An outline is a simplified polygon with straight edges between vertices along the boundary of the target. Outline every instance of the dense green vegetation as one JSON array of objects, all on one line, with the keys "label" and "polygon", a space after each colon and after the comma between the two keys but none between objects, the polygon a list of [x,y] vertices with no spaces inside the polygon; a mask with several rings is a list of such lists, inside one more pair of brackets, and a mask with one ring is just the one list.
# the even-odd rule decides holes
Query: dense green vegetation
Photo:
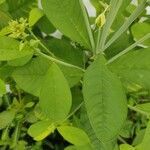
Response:
[{"label": "dense green vegetation", "polygon": [[[150,20],[147,12],[147,8],[150,4],[150,0],[138,0],[136,5],[129,0],[90,0],[96,11],[96,17],[90,17],[82,0],[41,0],[41,6],[37,0],[0,0],[0,150],[101,150],[150,150],[150,44]],[[62,33],[56,36],[56,30],[58,30]]]}]

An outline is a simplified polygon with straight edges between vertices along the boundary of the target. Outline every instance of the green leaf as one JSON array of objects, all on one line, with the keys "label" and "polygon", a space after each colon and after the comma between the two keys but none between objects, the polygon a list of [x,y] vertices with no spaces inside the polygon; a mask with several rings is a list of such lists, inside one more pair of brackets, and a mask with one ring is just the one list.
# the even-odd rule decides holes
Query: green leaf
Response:
[{"label": "green leaf", "polygon": [[40,98],[39,104],[42,110],[47,116],[51,121],[55,122],[59,121],[63,121],[67,116],[71,108],[72,99],[71,96],[71,92],[68,84],[63,74],[56,64],[52,63],[47,72],[44,78],[42,85],[42,89],[41,89],[39,98]]},{"label": "green leaf", "polygon": [[33,136],[34,140],[39,141],[43,140],[45,138],[50,134],[54,132],[55,128],[54,124],[51,124],[50,121],[40,121],[30,126],[29,130],[28,128],[28,133],[32,138]]},{"label": "green leaf", "polygon": [[82,50],[71,45],[70,41],[68,41],[64,39],[58,40],[60,39],[49,39],[45,41],[45,43],[47,46],[56,57],[64,61],[65,62],[78,66],[83,67],[83,52]]},{"label": "green leaf", "polygon": [[90,141],[86,133],[81,129],[75,127],[69,126],[61,126],[57,128],[59,132],[63,137],[63,138],[69,142],[74,145],[79,146],[85,145],[90,143]]},{"label": "green leaf", "polygon": [[103,150],[114,149],[116,143],[116,139],[111,141],[109,141],[105,143],[104,142],[102,143],[97,137],[90,123],[89,119],[85,110],[85,108],[83,108],[81,112],[80,123],[81,121],[81,126],[88,135],[92,144],[94,150],[99,150],[101,146],[101,149]]},{"label": "green leaf", "polygon": [[147,150],[148,147],[150,147],[150,141],[149,143],[150,139],[150,123],[149,121],[145,132],[145,133],[144,137],[141,143],[142,144],[139,144],[136,148],[136,150]]},{"label": "green leaf", "polygon": [[54,24],[54,26],[58,29],[65,35],[72,39],[72,40],[77,42],[86,47],[87,48],[91,48],[90,42],[89,40],[88,33],[86,29],[86,25],[84,21],[84,18],[81,7],[80,8],[79,0],[62,0],[64,1],[56,0],[52,0],[46,1],[48,0],[43,0],[42,3],[43,8],[45,13],[50,21]]},{"label": "green leaf", "polygon": [[150,56],[150,49],[148,48],[146,49],[141,49],[136,51],[130,52],[122,56],[110,64],[109,65],[110,69],[121,77],[122,82],[126,85],[127,88],[134,84],[135,86],[136,84],[142,87],[150,90],[150,84],[146,81],[150,80],[150,60],[149,62]]},{"label": "green leaf", "polygon": [[40,57],[36,57],[38,58],[33,58],[33,60],[29,63],[22,67],[18,67],[13,73],[13,77],[17,83],[19,87],[27,92],[28,92],[36,96],[39,96],[42,87],[41,86],[43,82],[44,78],[45,75],[51,63],[48,61]]},{"label": "green leaf", "polygon": [[9,7],[9,12],[13,18],[27,17],[28,16],[28,12],[33,8],[37,6],[37,0],[7,0],[7,3]]},{"label": "green leaf", "polygon": [[85,104],[88,116],[92,127],[98,139],[102,142],[106,142],[111,140],[116,137],[120,129],[121,129],[126,118],[127,112],[127,107],[125,94],[122,88],[122,86],[119,80],[114,74],[109,71],[105,65],[105,63],[104,59],[100,54],[97,59],[91,65],[87,70],[84,77],[83,88],[83,92]]},{"label": "green leaf", "polygon": [[126,144],[121,144],[120,146],[120,150],[135,150],[135,148],[130,145]]},{"label": "green leaf", "polygon": [[68,82],[70,87],[72,87],[76,85],[78,82],[79,84],[79,82],[81,79],[83,75],[83,71],[75,68],[72,68],[61,65],[59,65],[60,68]]},{"label": "green leaf", "polygon": [[83,146],[69,146],[66,148],[64,149],[67,150],[93,150],[89,145],[85,145]]},{"label": "green leaf", "polygon": [[50,22],[46,16],[43,16],[37,23],[38,28],[43,32],[47,34],[50,34],[56,31],[55,27],[53,26],[51,22]]},{"label": "green leaf", "polygon": [[135,106],[135,108],[144,112],[148,115],[150,116],[150,103],[142,103],[144,104],[139,104]]},{"label": "green leaf", "polygon": [[0,130],[3,129],[9,125],[13,120],[15,116],[15,112],[13,111],[4,111],[0,113]]},{"label": "green leaf", "polygon": [[38,8],[34,8],[30,11],[29,18],[29,26],[31,27],[37,23],[41,17],[43,17],[44,14],[42,10]]},{"label": "green leaf", "polygon": [[0,28],[1,30],[4,26],[8,25],[8,23],[11,19],[11,17],[7,14],[4,12],[0,10],[0,21],[1,19],[0,24]]},{"label": "green leaf", "polygon": [[[16,68],[13,73],[13,77],[17,83],[19,87],[27,92],[39,97],[41,89],[41,84],[43,83],[44,77],[46,73],[50,66],[51,62],[43,58],[39,57],[36,58],[33,58],[31,62],[30,62],[24,66]],[[63,67],[65,66],[60,65],[60,67],[63,72],[65,76],[68,81],[68,82],[71,87],[78,83],[81,78],[83,74],[83,72],[75,68]],[[8,70],[7,68],[6,73]],[[0,75],[1,77],[1,72]],[[3,72],[5,72],[4,70]]]},{"label": "green leaf", "polygon": [[0,61],[12,60],[15,59],[27,56],[28,55],[33,54],[33,49],[32,49],[28,46],[26,45],[20,52],[19,48],[19,44],[21,44],[16,40],[9,37],[7,37],[3,36],[5,37],[0,37]]},{"label": "green leaf", "polygon": [[[133,25],[131,29],[133,36],[135,40],[136,41],[143,37],[145,37],[143,36],[149,33],[150,33],[150,24],[146,23],[142,22],[144,23],[137,23]],[[146,46],[150,46],[150,39],[147,40],[143,43],[142,44]]]},{"label": "green leaf", "polygon": [[5,93],[6,95],[6,86],[4,82],[0,79],[0,97],[2,97]]},{"label": "green leaf", "polygon": [[24,57],[15,59],[13,60],[8,61],[8,65],[13,66],[22,66],[26,64],[28,62],[29,62],[33,55],[31,54],[32,55],[28,55]]}]

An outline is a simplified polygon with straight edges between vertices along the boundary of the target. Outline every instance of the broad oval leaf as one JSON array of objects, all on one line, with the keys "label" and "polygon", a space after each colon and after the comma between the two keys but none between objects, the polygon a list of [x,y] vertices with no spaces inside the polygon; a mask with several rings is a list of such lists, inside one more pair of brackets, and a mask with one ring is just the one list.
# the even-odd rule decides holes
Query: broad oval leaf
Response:
[{"label": "broad oval leaf", "polygon": [[105,63],[104,58],[100,55],[92,64],[87,70],[84,77],[83,88],[83,92],[85,104],[88,116],[93,129],[98,139],[102,142],[106,142],[111,140],[116,137],[124,122],[126,118],[127,112],[127,107],[125,94],[122,88],[122,86],[119,80],[114,74],[109,71],[105,65]]},{"label": "broad oval leaf", "polygon": [[16,40],[12,38],[3,36],[4,37],[0,37],[0,61],[4,61],[11,60],[27,56],[28,55],[34,54],[33,53],[33,49],[32,49],[28,46],[26,45],[20,52],[19,48],[19,44],[21,44]]},{"label": "broad oval leaf", "polygon": [[85,24],[83,15],[80,4],[79,5],[79,0],[58,0],[42,0],[42,4],[44,11],[48,18],[54,25],[57,28],[65,35],[72,39],[72,40],[77,42],[86,47],[87,48],[91,48],[88,36],[88,33],[86,29],[86,25]]},{"label": "broad oval leaf", "polygon": [[28,133],[32,138],[33,136],[34,140],[39,141],[43,140],[45,138],[50,134],[54,132],[55,128],[54,124],[50,124],[52,123],[49,121],[40,121],[30,126],[29,130],[28,128]]},{"label": "broad oval leaf", "polygon": [[42,89],[41,89],[39,98],[40,98],[39,104],[42,110],[52,122],[56,122],[63,121],[67,116],[70,110],[72,103],[71,92],[68,84],[63,74],[59,68],[56,64],[52,63],[47,72],[45,76],[42,84]]},{"label": "broad oval leaf", "polygon": [[59,132],[63,137],[63,138],[72,144],[78,146],[85,145],[90,143],[90,141],[86,133],[81,129],[75,127],[69,126],[61,126],[57,128]]},{"label": "broad oval leaf", "polygon": [[[46,73],[50,66],[51,62],[43,58],[39,57],[36,58],[33,58],[31,62],[30,62],[24,66],[16,68],[13,73],[13,77],[17,83],[19,87],[27,92],[39,97],[42,86],[41,86],[43,82],[44,77]],[[60,65],[60,67],[66,78],[70,86],[71,87],[78,83],[80,80],[83,74],[83,72],[82,71],[75,68],[71,68],[64,66]],[[8,68],[7,71],[8,73]],[[1,77],[1,73],[0,75]]]}]

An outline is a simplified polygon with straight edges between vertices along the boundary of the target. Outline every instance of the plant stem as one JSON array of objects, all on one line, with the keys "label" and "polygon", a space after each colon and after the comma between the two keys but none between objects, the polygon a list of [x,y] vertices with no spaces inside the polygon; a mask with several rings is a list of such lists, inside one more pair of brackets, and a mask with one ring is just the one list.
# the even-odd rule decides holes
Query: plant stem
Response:
[{"label": "plant stem", "polygon": [[96,52],[95,47],[95,43],[93,35],[89,21],[89,19],[87,13],[87,12],[83,3],[83,0],[79,0],[80,5],[82,10],[85,22],[87,31],[89,36],[90,41],[93,53],[95,53]]},{"label": "plant stem", "polygon": [[134,48],[138,45],[145,41],[146,40],[150,38],[150,33],[147,34],[139,40],[137,41],[133,44],[118,54],[109,60],[108,60],[107,64],[110,64],[111,63],[120,57],[128,52]]},{"label": "plant stem", "polygon": [[34,38],[35,39],[39,41],[40,46],[44,48],[46,51],[48,53],[52,56],[54,57],[54,54],[41,42],[35,35],[32,31],[33,30],[29,29],[28,30],[30,33]]},{"label": "plant stem", "polygon": [[99,27],[98,30],[97,40],[96,47],[96,54],[99,53],[99,43],[101,35],[101,29]]},{"label": "plant stem", "polygon": [[13,142],[11,146],[11,148],[15,148],[18,142],[20,132],[21,126],[20,128],[21,122],[22,121],[18,121],[16,128],[13,135]]},{"label": "plant stem", "polygon": [[127,143],[123,138],[119,136],[118,139],[120,141],[125,144],[127,144]]},{"label": "plant stem", "polygon": [[139,113],[144,115],[148,117],[150,115],[145,112],[139,109],[137,109],[137,108],[130,105],[128,105],[128,108]]},{"label": "plant stem", "polygon": [[43,57],[53,62],[66,66],[71,68],[75,68],[84,72],[85,72],[85,70],[77,66],[67,63],[52,57],[47,55],[43,53],[38,49],[35,49],[38,54]]},{"label": "plant stem", "polygon": [[10,105],[9,99],[7,94],[5,94],[4,97],[4,101],[8,108]]},{"label": "plant stem", "polygon": [[116,32],[112,37],[111,39],[110,37],[110,39],[106,44],[103,50],[104,51],[105,50],[114,42],[125,32],[136,18],[145,10],[146,0],[143,0],[143,1],[136,9],[129,17],[119,29],[120,30],[116,31]]},{"label": "plant stem", "polygon": [[121,5],[123,1],[124,0],[111,0],[110,3],[110,10],[106,18],[106,22],[103,27],[100,40],[99,43],[99,51],[103,51],[107,37],[108,37],[110,30],[111,27],[116,17],[120,7],[121,7]]},{"label": "plant stem", "polygon": [[84,103],[85,102],[81,102],[73,111],[69,114],[65,120],[65,121],[71,117],[73,115],[81,108]]}]

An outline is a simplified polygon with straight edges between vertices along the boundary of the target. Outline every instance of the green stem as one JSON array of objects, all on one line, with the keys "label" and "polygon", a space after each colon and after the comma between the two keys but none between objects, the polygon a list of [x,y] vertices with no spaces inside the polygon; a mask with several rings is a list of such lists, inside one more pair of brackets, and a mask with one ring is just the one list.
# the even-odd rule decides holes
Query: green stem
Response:
[{"label": "green stem", "polygon": [[89,36],[90,41],[93,52],[94,54],[96,50],[95,49],[95,43],[92,31],[90,26],[89,19],[87,13],[87,12],[83,3],[83,0],[79,0],[80,5],[82,10],[85,22],[87,31]]},{"label": "green stem", "polygon": [[118,54],[109,60],[108,60],[107,64],[110,64],[111,63],[120,57],[128,52],[134,48],[138,45],[142,43],[146,40],[150,38],[150,33],[147,34],[139,40],[137,41],[133,44]]},{"label": "green stem", "polygon": [[114,42],[126,31],[136,18],[145,10],[146,0],[143,0],[143,1],[136,9],[129,17],[120,28],[109,40],[106,44],[103,50],[103,51],[107,49],[112,43],[113,45],[113,41]]},{"label": "green stem", "polygon": [[75,114],[79,109],[83,106],[84,102],[82,102],[69,114],[65,120],[65,121]]},{"label": "green stem", "polygon": [[4,97],[4,101],[8,108],[10,105],[9,99],[7,94],[5,94]]},{"label": "green stem", "polygon": [[38,54],[43,57],[53,62],[66,66],[71,68],[75,68],[84,72],[85,72],[85,70],[77,66],[67,63],[52,57],[47,55],[43,53],[38,49],[35,49]]},{"label": "green stem", "polygon": [[41,47],[43,47],[47,53],[54,57],[54,54],[41,42],[35,35],[32,31],[33,30],[29,29],[28,30],[35,40],[38,40]]},{"label": "green stem", "polygon": [[118,139],[119,141],[125,144],[127,144],[127,143],[123,138],[119,136]]},{"label": "green stem", "polygon": [[100,53],[99,52],[99,43],[101,35],[101,29],[99,27],[98,32],[97,40],[96,47],[96,54]]},{"label": "green stem", "polygon": [[139,109],[137,109],[137,108],[130,105],[128,105],[128,108],[134,111],[144,115],[147,117],[149,116],[147,113]]},{"label": "green stem", "polygon": [[20,127],[21,125],[21,121],[18,121],[16,128],[13,135],[13,142],[11,146],[11,148],[15,148],[18,142],[20,131],[21,127]]}]

